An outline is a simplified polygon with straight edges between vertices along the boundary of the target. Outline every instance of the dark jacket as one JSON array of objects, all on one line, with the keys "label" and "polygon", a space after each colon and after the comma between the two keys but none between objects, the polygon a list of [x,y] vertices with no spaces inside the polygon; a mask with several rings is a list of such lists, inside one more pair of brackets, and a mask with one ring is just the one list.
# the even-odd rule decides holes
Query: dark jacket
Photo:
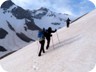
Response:
[{"label": "dark jacket", "polygon": [[54,30],[54,32],[50,26],[47,31],[46,29],[46,31],[45,35],[46,39],[51,37],[53,35],[50,33],[53,33],[57,31],[58,30]]}]

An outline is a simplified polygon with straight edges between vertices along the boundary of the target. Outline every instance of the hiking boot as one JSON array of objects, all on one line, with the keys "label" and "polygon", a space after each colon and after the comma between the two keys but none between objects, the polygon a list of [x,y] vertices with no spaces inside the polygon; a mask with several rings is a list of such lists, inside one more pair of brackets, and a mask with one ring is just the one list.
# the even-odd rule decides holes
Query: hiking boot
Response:
[{"label": "hiking boot", "polygon": [[41,56],[41,54],[37,55],[40,56]]},{"label": "hiking boot", "polygon": [[45,48],[48,50],[48,47]]},{"label": "hiking boot", "polygon": [[45,51],[42,52],[45,53]]}]

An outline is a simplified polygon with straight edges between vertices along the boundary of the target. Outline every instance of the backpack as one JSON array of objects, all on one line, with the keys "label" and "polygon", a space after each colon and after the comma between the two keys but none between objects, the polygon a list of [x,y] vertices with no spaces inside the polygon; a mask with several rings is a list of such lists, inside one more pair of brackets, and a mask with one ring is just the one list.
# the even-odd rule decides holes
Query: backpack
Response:
[{"label": "backpack", "polygon": [[43,32],[39,31],[38,34],[39,41],[40,41],[44,40],[44,36]]}]

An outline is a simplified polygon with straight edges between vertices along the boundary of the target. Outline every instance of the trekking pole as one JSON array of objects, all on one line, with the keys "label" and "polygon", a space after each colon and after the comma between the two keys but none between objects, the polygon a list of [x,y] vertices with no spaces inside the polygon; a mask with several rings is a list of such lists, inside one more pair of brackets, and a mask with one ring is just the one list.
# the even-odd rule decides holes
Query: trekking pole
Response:
[{"label": "trekking pole", "polygon": [[37,47],[38,45],[37,49],[38,47],[38,52],[36,53],[39,53],[39,44],[37,40]]},{"label": "trekking pole", "polygon": [[56,31],[57,38],[59,42],[60,45],[60,40],[57,32]]},{"label": "trekking pole", "polygon": [[54,46],[53,37],[52,38],[53,50],[55,47]]}]

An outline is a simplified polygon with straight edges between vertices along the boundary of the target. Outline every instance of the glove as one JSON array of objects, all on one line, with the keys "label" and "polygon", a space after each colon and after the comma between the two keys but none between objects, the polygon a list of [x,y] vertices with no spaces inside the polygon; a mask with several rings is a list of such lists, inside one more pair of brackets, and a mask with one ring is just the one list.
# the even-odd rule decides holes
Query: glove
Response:
[{"label": "glove", "polygon": [[52,34],[49,36],[52,37]]},{"label": "glove", "polygon": [[58,29],[55,29],[55,33],[57,30]]}]

